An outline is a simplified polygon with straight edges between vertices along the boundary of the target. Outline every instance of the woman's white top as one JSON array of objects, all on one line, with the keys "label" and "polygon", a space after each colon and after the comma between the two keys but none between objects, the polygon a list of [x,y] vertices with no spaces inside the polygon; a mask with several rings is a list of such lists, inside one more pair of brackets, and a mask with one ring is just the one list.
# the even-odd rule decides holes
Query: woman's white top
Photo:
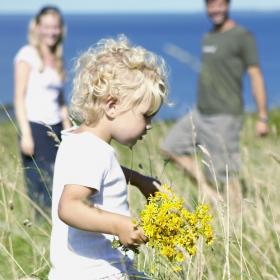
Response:
[{"label": "woman's white top", "polygon": [[19,50],[15,57],[15,63],[23,61],[30,65],[31,68],[26,88],[25,103],[27,114],[27,120],[38,123],[44,123],[50,125],[56,124],[62,121],[60,106],[60,95],[63,94],[63,83],[57,71],[53,67],[45,66],[42,70],[42,63],[37,50],[33,47],[29,45],[26,45]]}]

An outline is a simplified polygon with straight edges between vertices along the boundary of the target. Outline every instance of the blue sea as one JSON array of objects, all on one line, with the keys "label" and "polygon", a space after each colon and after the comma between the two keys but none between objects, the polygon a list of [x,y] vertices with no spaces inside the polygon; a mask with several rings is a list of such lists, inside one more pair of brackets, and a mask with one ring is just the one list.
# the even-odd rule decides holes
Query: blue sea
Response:
[{"label": "blue sea", "polygon": [[[198,73],[198,66],[200,58],[202,35],[212,27],[204,13],[190,14],[119,14],[65,15],[65,20],[67,27],[67,35],[65,43],[65,59],[68,76],[66,87],[66,96],[68,101],[71,94],[72,67],[74,58],[89,47],[94,44],[101,38],[115,36],[123,32],[134,44],[140,44],[164,57],[169,67],[169,80],[170,94],[169,98],[175,105],[171,108],[164,106],[157,117],[163,119],[178,118],[186,112],[195,104]],[[231,17],[254,33],[256,38],[262,69],[264,74],[268,96],[269,108],[280,107],[280,55],[280,36],[279,32],[280,20],[279,12],[234,12]],[[1,38],[0,51],[0,104],[12,104],[13,94],[13,58],[19,48],[26,43],[27,29],[30,15],[0,15],[0,34]],[[251,93],[248,78],[244,78],[244,96],[246,110],[254,110],[255,106]]]}]

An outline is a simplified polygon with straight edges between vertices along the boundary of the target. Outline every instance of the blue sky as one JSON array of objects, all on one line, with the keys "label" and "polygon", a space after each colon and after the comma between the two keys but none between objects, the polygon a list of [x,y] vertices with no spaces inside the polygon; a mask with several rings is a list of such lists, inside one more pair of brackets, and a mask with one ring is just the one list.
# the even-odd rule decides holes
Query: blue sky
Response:
[{"label": "blue sky", "polygon": [[[42,6],[48,4],[54,4],[61,8],[66,13],[73,13],[96,12],[100,13],[105,12],[181,12],[203,11],[204,7],[204,0],[79,0],[75,1],[63,0],[51,0],[47,1],[41,0],[30,0],[26,1],[22,0],[12,0],[6,1],[2,0],[0,6],[0,13],[8,13],[12,12],[19,13],[32,13],[37,11]],[[280,0],[233,0],[231,5],[233,10],[280,10]]]}]

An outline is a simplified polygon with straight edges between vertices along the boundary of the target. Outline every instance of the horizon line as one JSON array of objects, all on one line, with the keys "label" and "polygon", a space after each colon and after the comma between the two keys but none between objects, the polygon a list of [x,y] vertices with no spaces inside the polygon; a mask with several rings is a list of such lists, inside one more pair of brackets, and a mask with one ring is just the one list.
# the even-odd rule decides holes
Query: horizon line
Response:
[{"label": "horizon line", "polygon": [[[147,14],[180,14],[200,14],[205,13],[205,10],[190,10],[184,11],[180,10],[168,11],[160,11],[156,10],[150,11],[142,10],[138,11],[132,10],[117,11],[109,10],[85,11],[77,10],[78,11],[73,10],[69,10],[67,11],[63,11],[64,16],[65,15],[71,15],[75,14],[80,15],[88,15],[97,14],[95,15],[104,14],[140,14],[138,15]],[[275,9],[269,8],[266,9],[260,8],[249,9],[245,8],[234,8],[236,9],[231,9],[230,13],[239,12],[246,12],[244,13],[253,12],[271,12],[276,13],[280,11],[280,8]],[[34,14],[34,10],[20,11],[13,11],[11,10],[3,11],[4,10],[0,11],[0,15],[30,15]]]}]

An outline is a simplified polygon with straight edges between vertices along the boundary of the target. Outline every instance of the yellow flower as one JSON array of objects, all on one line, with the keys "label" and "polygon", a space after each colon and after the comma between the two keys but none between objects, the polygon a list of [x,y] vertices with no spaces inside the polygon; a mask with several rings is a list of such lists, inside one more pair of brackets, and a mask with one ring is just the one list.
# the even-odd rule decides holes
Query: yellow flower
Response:
[{"label": "yellow flower", "polygon": [[183,250],[192,256],[196,254],[196,242],[201,235],[209,246],[213,241],[213,232],[211,224],[212,217],[209,213],[209,207],[205,204],[200,204],[193,213],[189,212],[183,205],[183,200],[178,198],[168,185],[162,185],[163,191],[159,192],[156,192],[154,196],[149,197],[148,203],[142,211],[140,215],[140,226],[142,226],[146,235],[149,239],[148,246],[154,248],[162,255],[168,258],[170,262],[175,263],[176,272],[181,268],[176,264],[183,262],[185,258]]}]

